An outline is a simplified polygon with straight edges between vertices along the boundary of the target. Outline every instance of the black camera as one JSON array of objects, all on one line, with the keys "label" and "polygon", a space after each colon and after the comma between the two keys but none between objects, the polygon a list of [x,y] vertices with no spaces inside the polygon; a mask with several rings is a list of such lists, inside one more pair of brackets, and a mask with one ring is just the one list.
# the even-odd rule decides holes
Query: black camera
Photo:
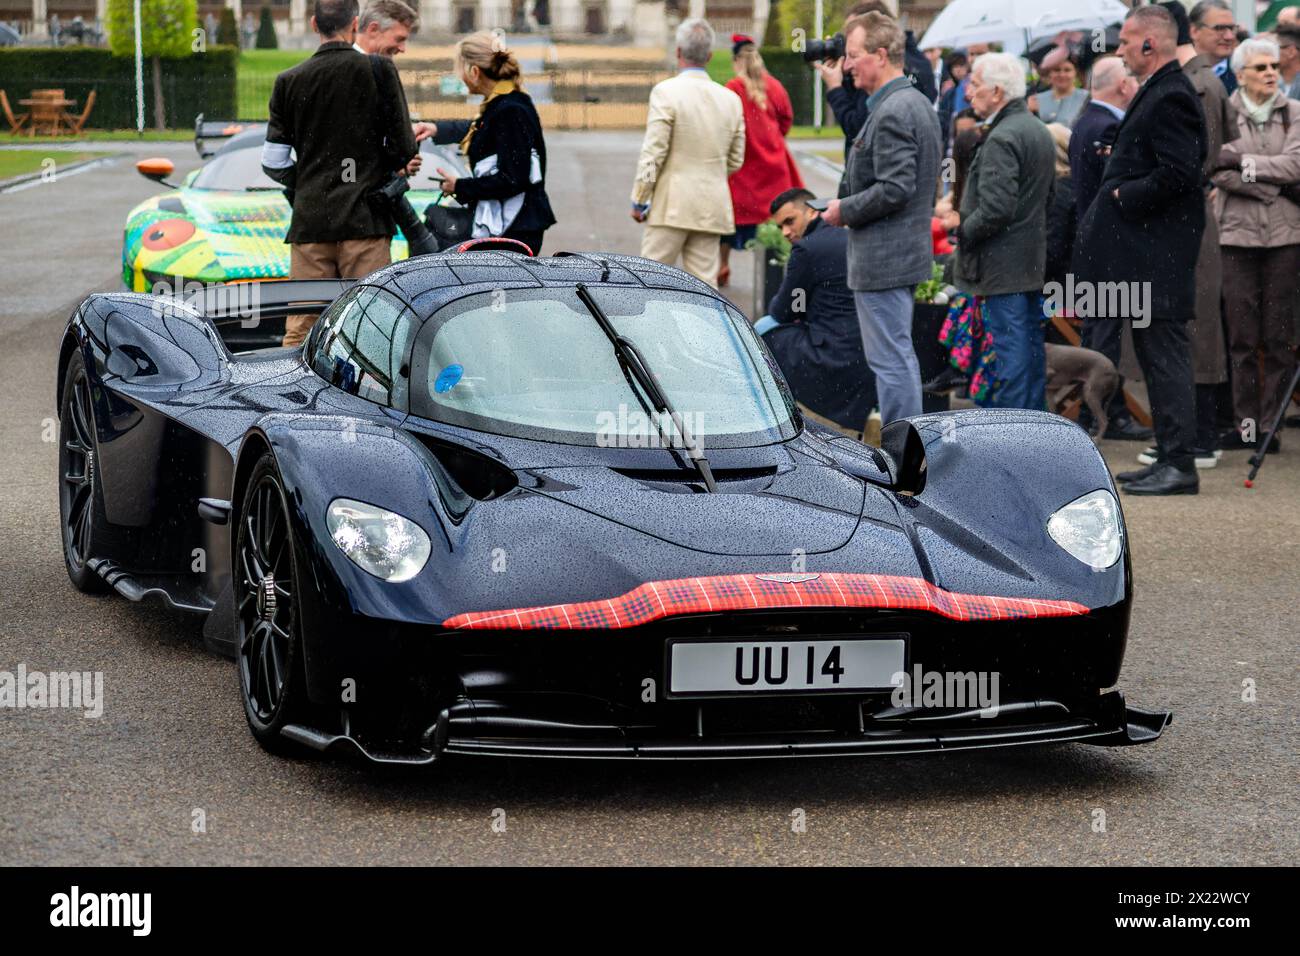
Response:
[{"label": "black camera", "polygon": [[410,256],[432,254],[439,251],[438,243],[424,222],[415,211],[406,195],[409,189],[409,183],[405,175],[398,173],[372,194],[388,205],[396,222],[407,242]]},{"label": "black camera", "polygon": [[833,37],[826,39],[812,39],[807,41],[802,57],[807,62],[831,60],[838,60],[845,56],[845,35],[837,32]]}]

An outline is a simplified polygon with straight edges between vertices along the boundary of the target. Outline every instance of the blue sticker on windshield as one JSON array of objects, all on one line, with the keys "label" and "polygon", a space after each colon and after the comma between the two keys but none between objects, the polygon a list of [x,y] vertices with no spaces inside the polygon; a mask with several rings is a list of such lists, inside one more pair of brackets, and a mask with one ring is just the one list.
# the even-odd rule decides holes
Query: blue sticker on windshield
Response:
[{"label": "blue sticker on windshield", "polygon": [[452,364],[442,369],[435,382],[434,389],[436,393],[444,393],[450,391],[460,380],[463,374],[463,367],[458,364]]}]

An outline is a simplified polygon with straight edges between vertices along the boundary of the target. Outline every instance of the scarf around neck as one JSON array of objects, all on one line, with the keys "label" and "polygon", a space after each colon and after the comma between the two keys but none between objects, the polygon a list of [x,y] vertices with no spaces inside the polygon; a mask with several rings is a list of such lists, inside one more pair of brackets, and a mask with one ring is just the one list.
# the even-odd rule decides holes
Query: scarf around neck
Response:
[{"label": "scarf around neck", "polygon": [[1268,122],[1276,102],[1281,95],[1280,91],[1276,91],[1273,96],[1258,105],[1252,101],[1242,88],[1241,95],[1244,111],[1251,122],[1258,126],[1263,126]]},{"label": "scarf around neck", "polygon": [[468,156],[471,141],[481,124],[482,118],[489,103],[498,96],[514,92],[516,88],[513,80],[498,80],[480,105],[477,115],[470,125],[460,144],[462,154]]}]

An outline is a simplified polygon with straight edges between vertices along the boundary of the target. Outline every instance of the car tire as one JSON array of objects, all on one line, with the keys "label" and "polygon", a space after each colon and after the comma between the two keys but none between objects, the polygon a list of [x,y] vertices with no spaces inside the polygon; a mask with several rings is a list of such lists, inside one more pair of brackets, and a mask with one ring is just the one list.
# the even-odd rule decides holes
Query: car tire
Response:
[{"label": "car tire", "polygon": [[112,590],[106,581],[89,566],[93,558],[115,553],[110,546],[101,485],[96,473],[97,436],[93,401],[89,379],[82,354],[78,351],[73,354],[65,374],[60,405],[59,452],[59,505],[62,548],[66,570],[73,585],[84,593],[101,594]]},{"label": "car tire", "polygon": [[244,710],[252,735],[264,749],[277,754],[301,753],[301,747],[280,734],[285,725],[301,722],[310,712],[303,661],[294,537],[287,500],[273,454],[267,452],[253,465],[235,521],[232,579],[235,607],[234,622],[237,671]]}]

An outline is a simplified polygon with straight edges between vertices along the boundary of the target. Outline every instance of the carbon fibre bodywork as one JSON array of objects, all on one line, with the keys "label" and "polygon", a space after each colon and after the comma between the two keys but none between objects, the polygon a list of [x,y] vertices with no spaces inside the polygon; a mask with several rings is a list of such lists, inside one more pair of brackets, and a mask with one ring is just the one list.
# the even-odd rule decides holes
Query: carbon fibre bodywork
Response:
[{"label": "carbon fibre bodywork", "polygon": [[[1116,691],[1133,597],[1128,552],[1105,570],[1093,570],[1059,547],[1046,531],[1052,513],[1091,491],[1115,492],[1108,471],[1089,438],[1069,421],[1041,412],[983,411],[921,416],[911,421],[924,446],[927,478],[919,495],[896,493],[896,460],[795,418],[796,432],[757,444],[708,449],[720,491],[707,495],[674,450],[575,445],[480,431],[416,415],[351,394],[320,377],[298,350],[270,349],[233,355],[226,343],[237,323],[207,300],[179,306],[135,293],[89,296],[69,321],[59,362],[60,391],[71,356],[80,352],[90,381],[104,514],[126,546],[92,556],[92,566],[121,593],[207,614],[205,637],[213,648],[233,654],[232,537],[249,472],[267,450],[273,455],[289,506],[300,596],[299,623],[309,698],[341,714],[326,725],[286,727],[285,735],[309,746],[352,748],[374,759],[427,763],[445,752],[582,756],[703,757],[893,752],[1076,739],[1117,745],[1155,739],[1170,717],[1127,709]],[[900,710],[885,692],[689,700],[669,693],[667,648],[672,641],[907,634],[907,668],[1000,673],[1003,708],[993,720],[960,709]],[[654,288],[666,295],[717,297],[715,292],[675,269],[629,257],[556,256],[548,259],[472,252],[425,257],[392,266],[362,281],[397,297],[424,321],[462,298],[495,289],[572,288],[578,281],[610,290]],[[580,629],[514,622],[482,631],[455,627],[458,615],[612,600],[651,583],[726,576],[790,595],[724,611],[685,605],[636,627]],[[412,579],[392,584],[346,558],[326,526],[326,510],[336,498],[354,499],[413,519],[431,539],[433,555]],[[918,582],[927,593],[994,597],[1010,610],[979,616],[885,602],[835,606],[806,598],[821,575],[872,576]],[[258,320],[272,339],[277,316],[324,307],[352,283],[265,284]],[[364,706],[338,708],[338,688],[346,678]],[[1075,608],[1060,617],[1035,616],[1034,607],[1049,602]]]}]

